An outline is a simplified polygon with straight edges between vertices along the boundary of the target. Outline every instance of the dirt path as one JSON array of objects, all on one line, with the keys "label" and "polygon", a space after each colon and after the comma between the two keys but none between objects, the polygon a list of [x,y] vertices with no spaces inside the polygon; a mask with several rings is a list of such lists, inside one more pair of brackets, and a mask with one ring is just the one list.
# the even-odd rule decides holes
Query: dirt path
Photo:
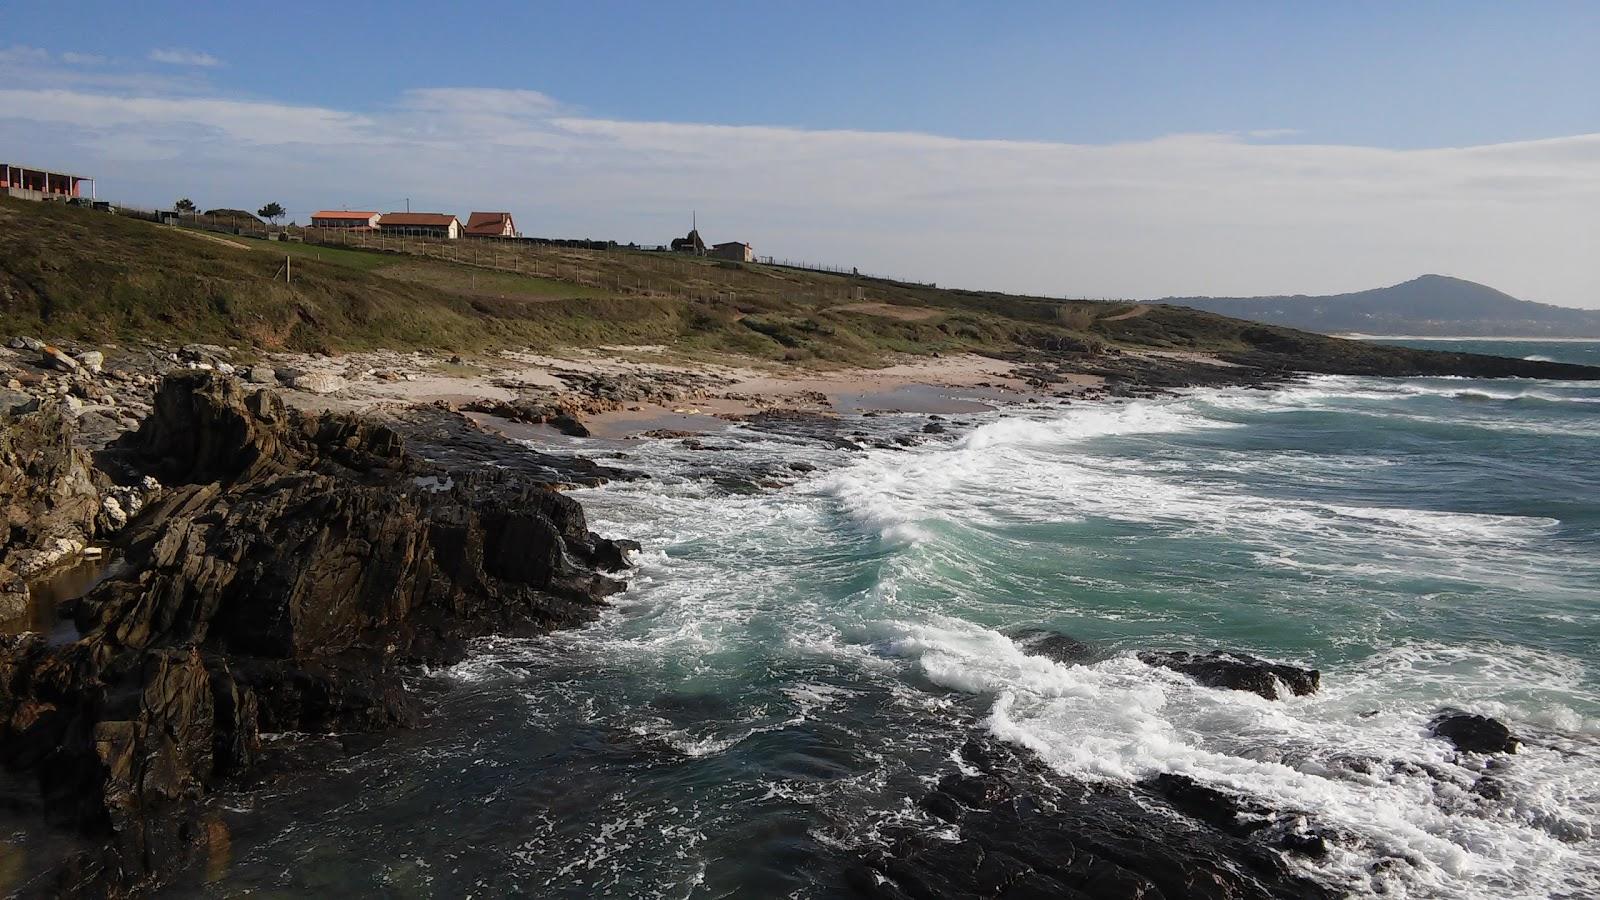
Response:
[{"label": "dirt path", "polygon": [[858,303],[833,308],[838,311],[855,312],[906,321],[923,321],[941,316],[943,312],[937,309],[901,306],[885,303]]},{"label": "dirt path", "polygon": [[1099,319],[1100,322],[1112,322],[1126,320],[1144,316],[1150,312],[1153,307],[1143,304],[1139,304],[1128,310],[1117,314]]}]

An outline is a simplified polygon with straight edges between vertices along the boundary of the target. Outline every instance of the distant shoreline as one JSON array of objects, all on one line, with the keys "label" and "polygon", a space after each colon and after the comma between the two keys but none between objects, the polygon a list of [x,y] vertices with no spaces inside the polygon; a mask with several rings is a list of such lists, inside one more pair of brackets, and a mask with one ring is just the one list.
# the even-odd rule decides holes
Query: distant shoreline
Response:
[{"label": "distant shoreline", "polygon": [[1600,336],[1592,337],[1474,336],[1397,335],[1375,335],[1360,333],[1334,333],[1331,337],[1354,340],[1405,340],[1428,341],[1505,341],[1551,343],[1600,343]]}]

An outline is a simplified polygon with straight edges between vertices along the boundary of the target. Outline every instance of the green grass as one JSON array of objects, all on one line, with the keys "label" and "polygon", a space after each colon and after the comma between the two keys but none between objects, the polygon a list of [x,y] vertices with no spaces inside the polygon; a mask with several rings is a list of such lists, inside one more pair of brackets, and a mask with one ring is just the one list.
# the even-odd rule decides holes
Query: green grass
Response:
[{"label": "green grass", "polygon": [[[465,353],[517,347],[546,350],[628,344],[666,344],[677,357],[732,355],[816,367],[887,364],[898,354],[972,352],[996,354],[1067,349],[1143,348],[1315,355],[1334,362],[1356,352],[1352,343],[1159,304],[1126,319],[1133,305],[942,289],[906,283],[635,251],[600,251],[472,241],[406,243],[404,253],[335,246],[208,235],[56,204],[0,199],[0,334],[33,333],[49,339],[205,341],[266,350],[432,349]],[[292,283],[282,279],[285,256],[294,259]],[[902,307],[911,315],[882,314]]]},{"label": "green grass", "polygon": [[396,265],[396,255],[373,251],[312,245],[294,242],[269,241],[256,238],[237,238],[239,242],[248,246],[252,251],[264,253],[281,261],[285,256],[300,260],[309,259],[362,271],[372,271]]}]

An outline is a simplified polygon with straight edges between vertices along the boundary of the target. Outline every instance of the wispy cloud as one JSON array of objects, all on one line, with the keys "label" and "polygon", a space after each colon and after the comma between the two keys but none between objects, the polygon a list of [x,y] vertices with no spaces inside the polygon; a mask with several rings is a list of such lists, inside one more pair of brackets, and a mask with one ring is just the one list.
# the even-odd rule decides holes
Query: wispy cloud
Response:
[{"label": "wispy cloud", "polygon": [[220,59],[210,53],[175,48],[173,49],[152,49],[147,57],[151,61],[164,64],[208,68],[217,67],[222,64]]},{"label": "wispy cloud", "polygon": [[161,204],[208,189],[204,204],[248,206],[275,199],[300,212],[332,205],[397,209],[407,196],[418,206],[461,212],[476,208],[511,208],[529,233],[663,242],[679,233],[690,208],[713,238],[750,240],[758,251],[949,283],[1082,297],[1333,292],[1396,282],[1426,271],[1452,271],[1532,299],[1600,306],[1600,267],[1592,253],[1600,234],[1600,134],[1475,147],[1410,150],[1294,143],[1257,134],[1188,134],[1110,145],[958,139],[929,134],[617,120],[580,115],[540,92],[466,88],[409,90],[377,110],[354,111],[280,102],[135,89],[14,87],[0,91],[0,144],[27,141],[36,152],[99,174],[102,195]]},{"label": "wispy cloud", "polygon": [[71,65],[101,65],[108,62],[108,58],[100,55],[68,51],[61,53],[60,58],[64,63]]},{"label": "wispy cloud", "polygon": [[50,62],[51,54],[45,49],[22,45],[13,45],[5,48],[0,48],[0,65],[13,65],[40,64]]}]

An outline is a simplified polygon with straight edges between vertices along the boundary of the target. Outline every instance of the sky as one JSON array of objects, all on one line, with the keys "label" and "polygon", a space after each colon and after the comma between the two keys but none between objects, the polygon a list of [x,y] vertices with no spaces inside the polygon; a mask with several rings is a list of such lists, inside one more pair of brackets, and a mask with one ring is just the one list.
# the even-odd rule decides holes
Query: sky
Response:
[{"label": "sky", "polygon": [[944,3],[665,4],[657,3],[342,3],[200,4],[7,0],[0,17],[0,156],[95,176],[100,197],[155,208],[189,196],[203,208],[283,204],[302,223],[314,209],[511,210],[525,235],[664,243],[687,230],[692,213],[709,241],[748,240],[759,254],[955,286],[1105,298],[1344,292],[1395,283],[1429,272],[1477,280],[1528,300],[1600,308],[1600,3]]}]

